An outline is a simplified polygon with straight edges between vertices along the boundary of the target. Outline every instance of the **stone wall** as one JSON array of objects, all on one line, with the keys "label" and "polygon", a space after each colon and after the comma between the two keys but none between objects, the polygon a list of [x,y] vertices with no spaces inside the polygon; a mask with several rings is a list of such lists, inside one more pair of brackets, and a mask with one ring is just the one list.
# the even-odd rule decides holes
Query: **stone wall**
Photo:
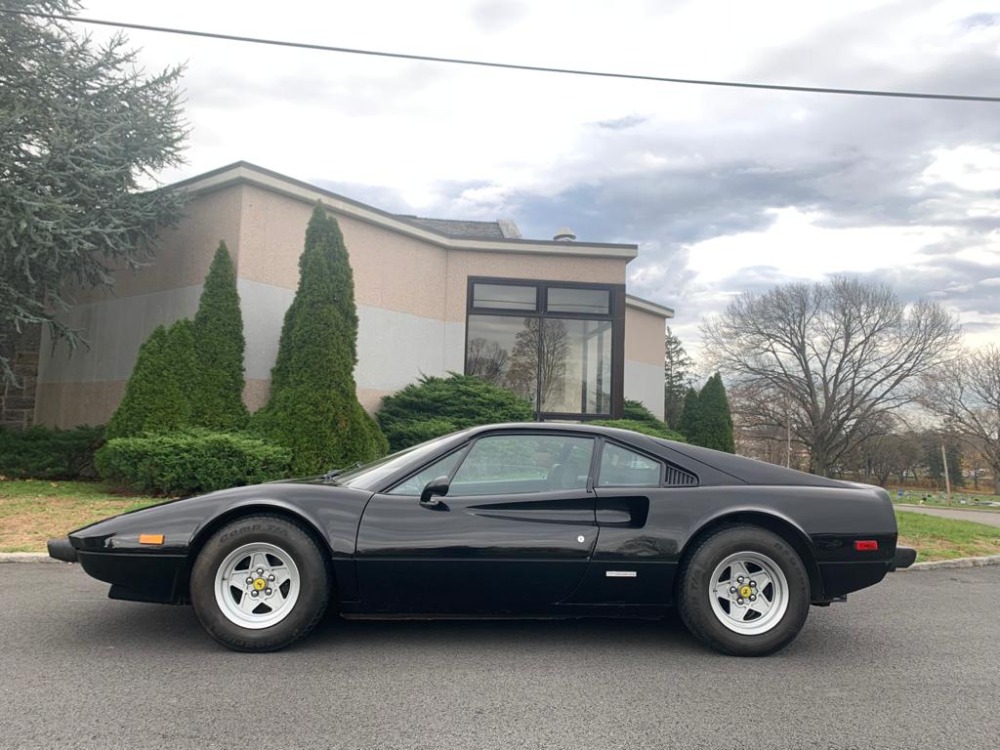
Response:
[{"label": "stone wall", "polygon": [[34,421],[34,416],[41,333],[41,327],[35,324],[20,334],[0,330],[0,355],[8,358],[15,373],[16,383],[5,383],[0,377],[0,427],[23,429],[31,426]]}]

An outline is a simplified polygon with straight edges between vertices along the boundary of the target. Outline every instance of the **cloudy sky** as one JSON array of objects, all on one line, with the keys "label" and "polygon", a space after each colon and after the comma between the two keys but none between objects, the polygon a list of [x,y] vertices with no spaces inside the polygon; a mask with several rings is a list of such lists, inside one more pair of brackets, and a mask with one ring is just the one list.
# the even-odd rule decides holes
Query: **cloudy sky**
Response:
[{"label": "cloudy sky", "polygon": [[[186,60],[186,113],[192,129],[186,167],[161,177],[169,182],[243,159],[389,210],[443,218],[513,219],[527,237],[546,238],[568,224],[581,240],[638,243],[641,255],[629,265],[630,292],[677,309],[673,327],[691,351],[698,352],[700,321],[743,290],[763,291],[779,283],[847,273],[891,282],[904,299],[933,296],[961,317],[969,344],[1000,340],[1000,104],[927,101],[738,90],[485,69],[276,48],[132,31],[129,36],[150,69]],[[857,2],[607,0],[365,0],[353,4],[315,0],[136,3],[130,0],[84,0],[83,16],[355,48],[672,77],[1000,96],[1000,12],[996,0]]]}]

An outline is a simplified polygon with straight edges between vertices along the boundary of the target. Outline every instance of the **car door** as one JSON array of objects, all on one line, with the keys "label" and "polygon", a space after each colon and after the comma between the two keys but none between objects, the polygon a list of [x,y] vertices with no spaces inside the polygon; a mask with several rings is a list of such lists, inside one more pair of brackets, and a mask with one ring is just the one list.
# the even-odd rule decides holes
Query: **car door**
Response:
[{"label": "car door", "polygon": [[[540,612],[568,597],[583,578],[596,541],[595,498],[590,477],[595,441],[592,437],[534,430],[521,433],[486,434],[370,499],[359,526],[355,559],[364,610],[375,612],[410,614],[494,614]],[[420,493],[427,482],[441,476],[451,479],[447,494],[421,503]]]},{"label": "car door", "polygon": [[601,532],[586,578],[573,595],[572,604],[634,606],[638,614],[644,608],[663,606],[669,602],[678,554],[676,535],[678,524],[672,516],[671,490],[666,485],[678,480],[680,469],[668,466],[663,459],[636,450],[614,441],[603,440],[594,484],[596,495],[596,519]]}]

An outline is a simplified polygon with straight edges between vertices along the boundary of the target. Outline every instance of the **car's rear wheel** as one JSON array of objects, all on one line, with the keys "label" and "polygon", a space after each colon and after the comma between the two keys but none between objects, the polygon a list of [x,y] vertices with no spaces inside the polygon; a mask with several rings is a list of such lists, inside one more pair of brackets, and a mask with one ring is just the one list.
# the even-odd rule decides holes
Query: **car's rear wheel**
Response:
[{"label": "car's rear wheel", "polygon": [[682,620],[695,636],[716,650],[730,655],[755,656],[770,654],[784,647],[794,639],[805,623],[811,598],[808,573],[798,553],[780,536],[756,526],[741,525],[723,528],[701,539],[685,560],[680,573],[677,597]]},{"label": "car's rear wheel", "polygon": [[192,603],[200,623],[215,640],[232,649],[242,651],[271,651],[283,648],[309,633],[320,620],[327,607],[330,596],[330,583],[324,554],[314,539],[298,524],[277,516],[257,515],[239,519],[222,528],[210,538],[198,555],[192,570],[190,585]]}]

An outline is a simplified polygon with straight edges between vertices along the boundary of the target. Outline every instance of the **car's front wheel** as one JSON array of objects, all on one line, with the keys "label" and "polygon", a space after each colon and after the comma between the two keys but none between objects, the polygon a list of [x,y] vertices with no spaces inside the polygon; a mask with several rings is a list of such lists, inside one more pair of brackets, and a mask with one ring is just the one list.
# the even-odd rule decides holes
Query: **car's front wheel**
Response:
[{"label": "car's front wheel", "polygon": [[210,538],[200,552],[193,566],[190,583],[191,598],[199,622],[215,640],[232,649],[242,651],[271,651],[283,648],[309,633],[320,620],[327,607],[330,596],[330,584],[324,554],[312,537],[296,523],[276,516],[256,515],[239,519],[222,528]]},{"label": "car's front wheel", "polygon": [[694,635],[713,648],[727,654],[742,656],[756,656],[770,654],[784,647],[794,639],[805,623],[810,603],[810,583],[804,564],[795,549],[779,536],[759,527],[742,525],[724,528],[701,539],[685,560],[680,573],[677,597],[682,620]]}]

